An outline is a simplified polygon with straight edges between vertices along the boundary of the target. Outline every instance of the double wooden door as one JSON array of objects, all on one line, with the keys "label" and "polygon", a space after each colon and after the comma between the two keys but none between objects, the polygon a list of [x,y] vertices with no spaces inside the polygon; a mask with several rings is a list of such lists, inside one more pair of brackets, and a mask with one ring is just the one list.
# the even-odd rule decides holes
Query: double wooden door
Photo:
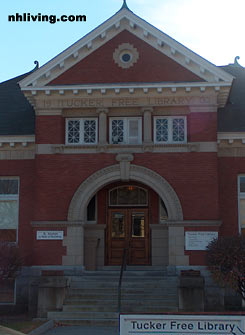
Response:
[{"label": "double wooden door", "polygon": [[121,265],[122,261],[124,247],[127,249],[127,265],[146,265],[150,264],[149,243],[149,232],[148,213],[148,209],[138,209],[109,209],[107,232],[107,261],[108,265]]}]

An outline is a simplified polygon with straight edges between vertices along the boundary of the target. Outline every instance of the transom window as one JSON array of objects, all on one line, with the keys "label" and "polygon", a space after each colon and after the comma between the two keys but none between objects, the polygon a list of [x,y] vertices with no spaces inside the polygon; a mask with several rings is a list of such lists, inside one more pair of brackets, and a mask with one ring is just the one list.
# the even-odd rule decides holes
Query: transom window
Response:
[{"label": "transom window", "polygon": [[113,189],[109,191],[109,205],[112,206],[147,206],[148,204],[148,191],[140,187],[129,185],[128,186],[124,186],[113,188]]},{"label": "transom window", "polygon": [[75,145],[84,144],[97,144],[97,136],[98,138],[97,131],[97,118],[84,118],[76,119],[78,118],[74,118],[72,119],[67,119],[66,122],[66,144],[77,144]]},{"label": "transom window", "polygon": [[186,141],[187,136],[186,131],[186,118],[184,117],[167,117],[163,116],[161,117],[154,117],[154,142],[157,143],[185,143]]},{"label": "transom window", "polygon": [[19,203],[18,205],[19,197],[19,179],[16,177],[0,177],[0,240],[5,241],[12,242],[16,242],[17,237],[18,221],[18,213]]},{"label": "transom window", "polygon": [[119,117],[117,118],[110,118],[110,143],[113,144],[141,144],[142,142],[142,119],[139,117],[128,117],[130,118],[123,117]]}]

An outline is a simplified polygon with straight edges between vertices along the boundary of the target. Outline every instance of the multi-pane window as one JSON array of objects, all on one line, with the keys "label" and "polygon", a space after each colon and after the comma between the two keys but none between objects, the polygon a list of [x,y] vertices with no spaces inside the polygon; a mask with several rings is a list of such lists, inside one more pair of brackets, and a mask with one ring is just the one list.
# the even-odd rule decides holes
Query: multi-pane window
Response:
[{"label": "multi-pane window", "polygon": [[120,117],[116,118],[110,118],[110,143],[115,144],[141,144],[142,142],[142,119],[139,117]]},{"label": "multi-pane window", "polygon": [[75,145],[84,144],[97,144],[98,131],[97,130],[97,118],[83,118],[79,119],[73,118],[75,119],[67,119],[66,122],[66,144],[77,144]]},{"label": "multi-pane window", "polygon": [[155,117],[154,120],[154,142],[157,143],[185,143],[186,141],[187,134],[186,133],[186,118],[184,117]]},{"label": "multi-pane window", "polygon": [[110,206],[146,206],[148,203],[148,194],[147,190],[143,189],[143,188],[131,185],[127,185],[129,186],[124,186],[113,188],[109,193],[109,202]]},{"label": "multi-pane window", "polygon": [[245,233],[245,176],[239,176],[238,179],[238,200],[239,218],[239,229],[244,235]]},{"label": "multi-pane window", "polygon": [[16,242],[17,237],[18,221],[18,217],[19,185],[19,179],[12,177],[0,177],[0,241]]}]

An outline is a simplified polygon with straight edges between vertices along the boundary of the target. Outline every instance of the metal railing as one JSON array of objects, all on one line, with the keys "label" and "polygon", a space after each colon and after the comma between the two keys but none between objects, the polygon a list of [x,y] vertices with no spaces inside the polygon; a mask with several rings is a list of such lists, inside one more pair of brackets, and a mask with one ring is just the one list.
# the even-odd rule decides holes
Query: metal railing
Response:
[{"label": "metal railing", "polygon": [[127,250],[129,249],[125,248],[124,248],[123,252],[123,256],[121,265],[119,281],[118,286],[118,312],[120,315],[121,307],[121,289],[123,274],[126,267],[126,262]]}]

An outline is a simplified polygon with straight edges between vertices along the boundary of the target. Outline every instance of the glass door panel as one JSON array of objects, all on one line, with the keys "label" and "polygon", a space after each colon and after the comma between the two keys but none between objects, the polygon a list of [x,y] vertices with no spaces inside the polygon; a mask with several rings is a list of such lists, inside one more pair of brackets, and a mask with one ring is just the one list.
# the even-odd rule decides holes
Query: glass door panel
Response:
[{"label": "glass door panel", "polygon": [[136,213],[133,212],[131,217],[132,227],[132,233],[131,237],[139,237],[143,238],[145,235],[145,215],[144,213],[140,213],[136,212]]},{"label": "glass door panel", "polygon": [[125,236],[125,217],[124,213],[118,212],[113,212],[112,214],[112,218],[111,225],[112,223],[111,233],[111,237],[114,238],[124,238]]}]

